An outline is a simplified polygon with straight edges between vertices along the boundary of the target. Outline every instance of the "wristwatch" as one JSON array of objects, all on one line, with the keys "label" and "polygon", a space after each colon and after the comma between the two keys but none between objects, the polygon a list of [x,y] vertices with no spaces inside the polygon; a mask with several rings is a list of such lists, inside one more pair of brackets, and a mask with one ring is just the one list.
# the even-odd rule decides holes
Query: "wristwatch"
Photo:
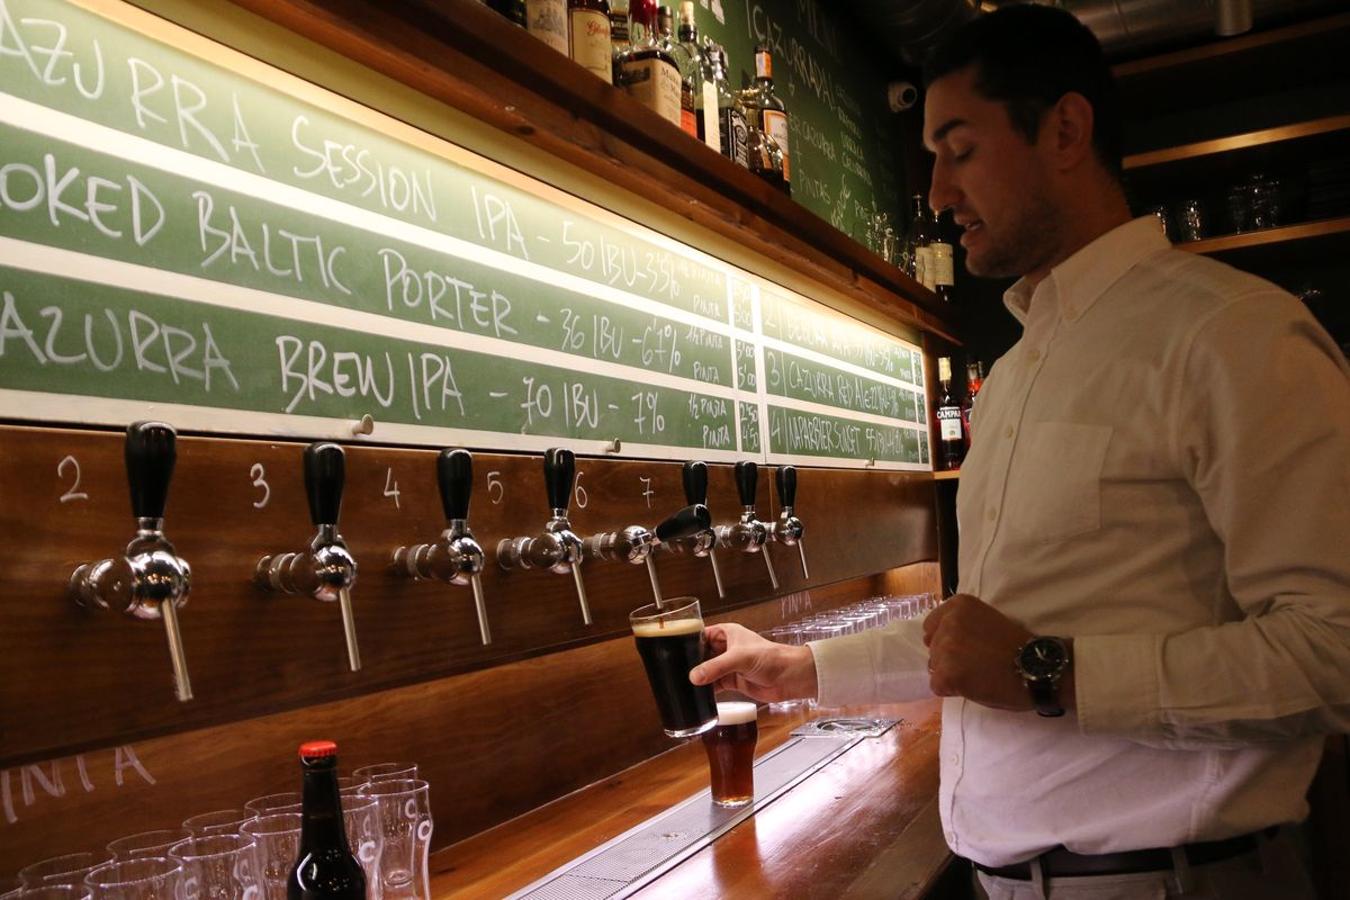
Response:
[{"label": "wristwatch", "polygon": [[1064,715],[1065,710],[1059,701],[1059,682],[1071,663],[1068,644],[1060,637],[1038,636],[1032,638],[1018,650],[1015,660],[1015,667],[1024,680],[1030,693],[1037,713],[1045,717],[1056,717]]}]

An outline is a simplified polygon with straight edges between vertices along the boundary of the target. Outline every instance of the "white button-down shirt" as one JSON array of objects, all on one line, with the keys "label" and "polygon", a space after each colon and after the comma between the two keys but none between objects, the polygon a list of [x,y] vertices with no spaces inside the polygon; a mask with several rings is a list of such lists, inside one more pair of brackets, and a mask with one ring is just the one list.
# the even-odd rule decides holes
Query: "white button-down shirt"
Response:
[{"label": "white button-down shirt", "polygon": [[[954,697],[943,703],[940,812],[951,849],[988,866],[1019,862],[1060,844],[1078,853],[1101,853],[1222,838],[1301,818],[1325,733],[1350,730],[1350,371],[1336,346],[1294,298],[1261,279],[1168,246],[1151,218],[1118,226],[1075,254],[1034,287],[1019,281],[1004,302],[1025,327],[1021,339],[993,368],[978,399],[972,448],[963,466],[958,497],[960,591],[980,597],[1036,633],[1074,637],[1077,710],[1061,718],[996,710]],[[813,645],[823,705],[911,700],[930,693],[920,623],[915,621]]]}]

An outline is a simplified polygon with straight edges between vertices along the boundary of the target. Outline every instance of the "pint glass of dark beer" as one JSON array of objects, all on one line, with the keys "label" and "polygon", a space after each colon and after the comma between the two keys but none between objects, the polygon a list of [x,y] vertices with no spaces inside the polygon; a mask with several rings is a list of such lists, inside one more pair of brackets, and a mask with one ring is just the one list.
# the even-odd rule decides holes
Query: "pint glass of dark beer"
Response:
[{"label": "pint glass of dark beer", "polygon": [[757,739],[757,706],[752,702],[717,702],[717,726],[701,735],[710,765],[711,794],[713,802],[724,807],[741,807],[752,801],[754,796],[754,758]]},{"label": "pint glass of dark beer", "polygon": [[668,599],[661,608],[654,604],[632,611],[630,619],[638,650],[659,709],[664,732],[671,737],[687,737],[699,734],[715,726],[717,722],[717,711],[712,686],[694,686],[689,679],[689,671],[704,660],[705,644],[702,620],[698,600],[692,596]]}]

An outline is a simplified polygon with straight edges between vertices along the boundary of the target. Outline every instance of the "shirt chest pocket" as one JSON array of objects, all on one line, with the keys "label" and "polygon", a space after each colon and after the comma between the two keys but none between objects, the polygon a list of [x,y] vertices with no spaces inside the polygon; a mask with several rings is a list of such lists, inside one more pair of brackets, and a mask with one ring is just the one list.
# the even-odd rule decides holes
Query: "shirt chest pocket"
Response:
[{"label": "shirt chest pocket", "polygon": [[1013,459],[1006,494],[1004,522],[1008,540],[1020,543],[1041,543],[1062,540],[1099,529],[1101,525],[1101,477],[1112,432],[1111,426],[1051,422],[1043,422],[1026,427]]}]

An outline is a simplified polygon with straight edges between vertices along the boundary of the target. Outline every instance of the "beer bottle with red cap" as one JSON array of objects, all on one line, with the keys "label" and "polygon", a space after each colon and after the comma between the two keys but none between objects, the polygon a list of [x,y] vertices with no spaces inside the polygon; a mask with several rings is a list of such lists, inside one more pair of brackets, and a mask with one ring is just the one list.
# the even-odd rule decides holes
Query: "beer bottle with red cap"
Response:
[{"label": "beer bottle with red cap", "polygon": [[303,775],[302,818],[299,854],[288,879],[288,900],[364,900],[366,896],[366,878],[360,862],[349,849],[336,770],[337,746],[333,741],[311,741],[300,745],[299,754]]}]

